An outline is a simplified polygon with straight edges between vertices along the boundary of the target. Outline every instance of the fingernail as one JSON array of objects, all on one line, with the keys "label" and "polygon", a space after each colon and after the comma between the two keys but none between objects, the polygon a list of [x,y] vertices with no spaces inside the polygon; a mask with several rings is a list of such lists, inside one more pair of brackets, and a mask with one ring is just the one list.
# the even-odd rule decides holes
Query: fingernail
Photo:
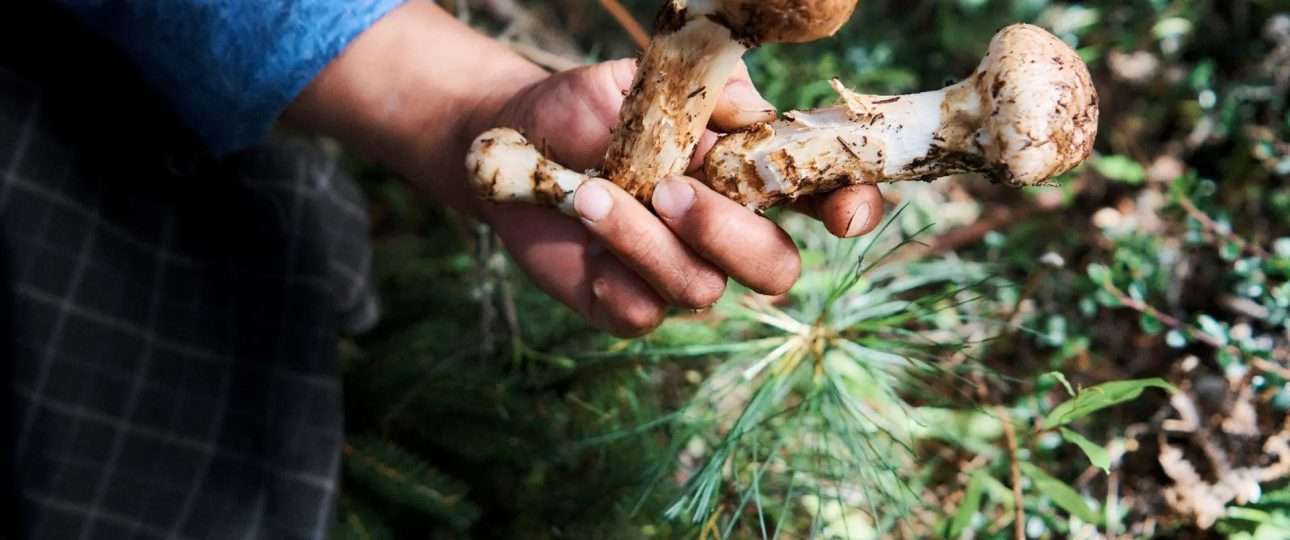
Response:
[{"label": "fingernail", "polygon": [[600,221],[609,214],[613,206],[613,199],[611,194],[605,189],[595,183],[586,183],[576,192],[574,204],[576,211],[582,219],[592,222]]},{"label": "fingernail", "polygon": [[763,121],[769,121],[775,118],[775,107],[764,99],[748,81],[739,80],[728,84],[724,91],[724,96],[740,110],[738,117],[741,123],[753,123]]},{"label": "fingernail", "polygon": [[851,238],[859,235],[867,224],[872,213],[871,205],[867,202],[859,206],[853,214],[848,224],[846,232],[846,237]]},{"label": "fingernail", "polygon": [[653,208],[664,217],[675,220],[683,217],[693,204],[695,197],[694,189],[688,182],[678,179],[668,179],[656,186],[652,199]]}]

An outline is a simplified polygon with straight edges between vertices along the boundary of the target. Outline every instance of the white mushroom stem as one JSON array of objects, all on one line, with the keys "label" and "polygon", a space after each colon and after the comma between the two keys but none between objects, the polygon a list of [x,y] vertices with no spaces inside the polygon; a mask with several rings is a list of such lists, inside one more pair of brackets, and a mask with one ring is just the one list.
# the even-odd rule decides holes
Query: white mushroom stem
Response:
[{"label": "white mushroom stem", "polygon": [[626,97],[603,166],[603,174],[648,205],[656,181],[684,173],[725,85],[745,51],[763,42],[803,42],[833,34],[848,19],[857,0],[668,0],[657,18],[655,34],[639,62],[634,83]]},{"label": "white mushroom stem", "polygon": [[477,137],[468,153],[466,165],[474,185],[483,199],[499,203],[522,203],[551,206],[570,216],[577,216],[573,206],[573,194],[582,183],[593,177],[572,171],[547,158],[518,132],[508,128],[494,128]]},{"label": "white mushroom stem", "polygon": [[934,179],[956,173],[982,172],[993,180],[1015,186],[1039,185],[1081,163],[1092,150],[1098,122],[1097,94],[1085,65],[1070,47],[1043,29],[1029,25],[1013,25],[995,35],[985,59],[970,78],[942,90],[902,96],[875,96],[853,93],[834,80],[840,103],[832,108],[787,113],[780,120],[723,138],[707,157],[705,170],[711,187],[752,208],[764,208],[811,193],[832,191],[844,185]]},{"label": "white mushroom stem", "polygon": [[[684,173],[724,86],[747,47],[735,39],[730,30],[709,18],[715,2],[690,2],[696,9],[687,10],[685,1],[669,1],[660,17],[658,33],[639,60],[636,79],[624,102],[604,164],[604,174],[643,201],[648,201],[652,194],[654,183],[660,179]],[[705,13],[696,8],[706,8],[709,13]]]},{"label": "white mushroom stem", "polygon": [[[708,156],[705,169],[711,186],[731,198],[753,208],[766,208],[781,201],[810,193],[829,191],[850,184],[933,179],[955,173],[983,170],[987,162],[970,150],[933,153],[945,141],[937,138],[942,128],[942,108],[947,106],[947,90],[900,96],[871,96],[854,94],[834,80],[834,87],[845,104],[829,108],[788,112],[780,120],[725,137]],[[975,118],[980,114],[969,104],[965,115]]]}]

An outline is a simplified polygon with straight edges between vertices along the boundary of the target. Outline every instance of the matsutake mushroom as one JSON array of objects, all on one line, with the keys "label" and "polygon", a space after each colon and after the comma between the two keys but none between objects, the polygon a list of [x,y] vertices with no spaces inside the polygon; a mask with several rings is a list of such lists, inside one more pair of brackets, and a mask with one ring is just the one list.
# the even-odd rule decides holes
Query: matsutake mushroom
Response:
[{"label": "matsutake mushroom", "polygon": [[726,83],[746,50],[766,42],[809,42],[835,33],[853,13],[857,0],[669,0],[658,17],[654,37],[640,59],[632,87],[624,101],[603,166],[602,174],[648,205],[656,182],[684,173]]},{"label": "matsutake mushroom", "polygon": [[[655,34],[639,61],[635,78],[625,98],[602,168],[605,176],[648,205],[657,181],[684,173],[714,109],[721,92],[745,51],[762,43],[811,41],[834,33],[852,14],[857,0],[668,0],[657,17]],[[573,192],[525,193],[551,187],[543,170],[532,169],[524,178],[503,178],[483,173],[496,170],[517,171],[516,166],[478,166],[481,162],[473,151],[466,164],[478,191],[494,201],[562,202]],[[492,149],[492,155],[518,148],[512,135],[499,138],[497,129],[477,137],[474,149]],[[509,143],[497,145],[485,143],[499,140]]]},{"label": "matsutake mushroom", "polygon": [[750,207],[763,208],[810,193],[825,192],[850,184],[936,179],[950,174],[980,172],[997,181],[1013,186],[1039,185],[1079,164],[1091,153],[1098,126],[1098,97],[1085,63],[1067,44],[1036,25],[1017,24],[1004,29],[994,36],[983,61],[968,79],[938,91],[898,96],[874,96],[854,93],[833,80],[840,104],[830,108],[784,114],[783,119],[723,138],[706,158],[705,171],[710,185],[719,192]]},{"label": "matsutake mushroom", "polygon": [[[813,193],[826,192],[846,185],[932,179],[956,173],[980,172],[999,182],[1014,186],[1039,185],[1081,163],[1091,152],[1098,124],[1098,96],[1086,66],[1070,46],[1038,26],[1019,24],[1004,28],[992,39],[985,58],[968,79],[938,91],[898,96],[874,96],[855,93],[834,82],[840,104],[830,108],[785,113],[781,119],[721,138],[705,160],[706,182],[724,195],[753,209],[763,209]],[[517,132],[503,129],[483,133],[472,147],[467,166],[482,194],[491,200],[553,204],[571,213],[571,195],[588,176],[567,170],[545,158]],[[674,167],[641,178],[645,180],[680,174]],[[617,181],[624,172],[606,165],[607,176]]]}]

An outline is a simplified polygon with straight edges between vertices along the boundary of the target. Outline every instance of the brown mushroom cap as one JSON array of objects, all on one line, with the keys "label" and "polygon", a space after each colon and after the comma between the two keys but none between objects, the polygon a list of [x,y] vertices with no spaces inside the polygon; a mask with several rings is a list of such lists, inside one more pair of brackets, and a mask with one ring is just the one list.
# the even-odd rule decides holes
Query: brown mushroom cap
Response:
[{"label": "brown mushroom cap", "polygon": [[1026,24],[1016,24],[1001,30],[992,40],[985,58],[973,76],[977,90],[989,115],[979,135],[986,157],[1003,176],[1001,180],[1013,185],[1035,185],[1073,168],[1091,154],[1098,127],[1098,94],[1085,64],[1072,48],[1055,36],[1039,27]]},{"label": "brown mushroom cap", "polygon": [[719,13],[737,37],[752,44],[772,42],[793,43],[807,42],[833,35],[852,15],[858,0],[727,0],[722,3]]}]

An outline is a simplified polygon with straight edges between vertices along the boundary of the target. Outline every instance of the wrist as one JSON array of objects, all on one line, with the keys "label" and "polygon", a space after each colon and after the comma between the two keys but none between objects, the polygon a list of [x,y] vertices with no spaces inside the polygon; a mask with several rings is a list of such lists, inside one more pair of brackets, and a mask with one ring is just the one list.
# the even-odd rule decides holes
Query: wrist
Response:
[{"label": "wrist", "polygon": [[[491,58],[495,64],[474,74],[469,82],[470,91],[460,95],[440,96],[435,104],[428,103],[430,98],[409,98],[410,106],[383,128],[390,152],[383,161],[419,189],[430,193],[443,203],[470,216],[480,215],[480,204],[476,195],[466,182],[465,158],[470,146],[478,135],[494,127],[511,101],[532,85],[548,76],[542,69],[518,57],[511,57],[510,50],[503,50]],[[427,74],[428,78],[412,85],[417,88],[426,88],[441,83],[431,69]]]},{"label": "wrist", "polygon": [[[550,76],[547,72],[533,64],[511,53],[511,61],[501,62],[491,73],[481,74],[476,82],[479,93],[461,101],[454,109],[457,113],[451,116],[455,124],[447,140],[412,142],[425,161],[413,165],[414,170],[406,173],[410,179],[422,178],[434,184],[423,186],[433,191],[446,204],[466,214],[481,218],[481,204],[476,193],[469,186],[466,179],[465,160],[470,147],[478,136],[488,130],[500,126],[506,116],[506,111],[530,88]],[[439,151],[427,152],[426,148],[434,148],[437,143]]]},{"label": "wrist", "polygon": [[460,124],[457,136],[467,146],[473,143],[474,139],[484,132],[497,127],[517,127],[506,125],[508,118],[517,103],[527,91],[550,76],[550,74],[525,60],[520,60],[526,64],[515,69],[502,71],[480,83],[481,93],[468,103],[463,104],[464,113],[459,117]]}]

